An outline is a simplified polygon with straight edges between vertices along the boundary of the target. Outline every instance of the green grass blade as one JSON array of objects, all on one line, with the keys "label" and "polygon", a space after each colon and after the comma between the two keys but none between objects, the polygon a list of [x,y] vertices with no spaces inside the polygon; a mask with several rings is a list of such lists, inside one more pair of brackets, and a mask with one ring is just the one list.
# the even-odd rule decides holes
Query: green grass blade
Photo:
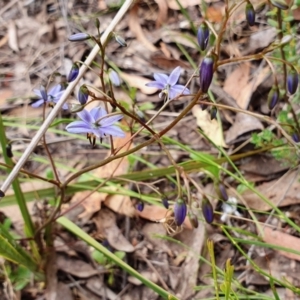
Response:
[{"label": "green grass blade", "polygon": [[144,277],[139,273],[123,261],[102,245],[100,244],[71,221],[64,217],[60,217],[57,222],[91,246],[102,253],[113,262],[117,265],[123,269],[129,274],[135,277],[158,294],[165,299],[172,300],[177,300],[179,299],[172,295],[171,294],[154,283],[150,281]]}]

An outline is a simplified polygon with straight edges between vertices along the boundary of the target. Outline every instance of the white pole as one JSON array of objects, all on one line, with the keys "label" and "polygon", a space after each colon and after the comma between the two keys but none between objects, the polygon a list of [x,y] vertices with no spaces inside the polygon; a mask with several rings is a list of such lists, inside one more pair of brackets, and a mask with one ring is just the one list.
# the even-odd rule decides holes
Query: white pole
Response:
[{"label": "white pole", "polygon": [[[63,94],[60,99],[56,104],[53,109],[44,122],[19,160],[9,175],[4,182],[0,190],[5,193],[11,184],[13,180],[14,180],[34,149],[37,145],[42,137],[45,133],[61,109],[66,100],[78,82],[84,74],[86,72],[87,68],[92,62],[100,50],[98,45],[95,45],[92,51],[89,55],[80,69],[79,74],[75,81],[71,82]],[[129,8],[133,1],[134,0],[126,0],[114,18],[101,37],[101,43],[104,44],[110,32],[114,30],[114,28],[122,18]]]}]

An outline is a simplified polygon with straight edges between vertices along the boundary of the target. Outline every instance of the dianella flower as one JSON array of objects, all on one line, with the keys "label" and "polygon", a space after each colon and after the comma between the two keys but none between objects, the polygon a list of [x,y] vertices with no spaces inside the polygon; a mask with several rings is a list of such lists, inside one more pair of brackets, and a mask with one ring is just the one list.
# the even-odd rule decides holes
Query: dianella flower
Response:
[{"label": "dianella flower", "polygon": [[253,26],[255,23],[255,11],[253,6],[249,1],[246,5],[246,7],[245,12],[247,21],[250,26]]},{"label": "dianella flower", "polygon": [[210,85],[212,81],[213,77],[214,65],[214,60],[212,56],[206,56],[203,60],[201,64],[199,72],[200,80],[200,88],[203,93],[207,93]]},{"label": "dianella flower", "polygon": [[197,33],[197,37],[198,43],[200,47],[201,51],[204,51],[207,47],[209,40],[209,35],[210,35],[208,26],[207,25],[204,21],[200,26]]},{"label": "dianella flower", "polygon": [[74,63],[72,66],[72,67],[67,77],[67,80],[69,83],[75,80],[77,77],[79,73],[79,67],[78,63]]},{"label": "dianella flower", "polygon": [[86,133],[88,138],[93,145],[95,145],[95,141],[96,137],[100,138],[100,142],[105,137],[110,135],[111,136],[124,137],[125,135],[123,131],[119,127],[114,124],[120,120],[123,116],[119,114],[108,115],[105,109],[100,107],[96,107],[89,111],[84,109],[76,114],[81,120],[72,122],[65,128],[68,132],[77,134],[80,133]]},{"label": "dianella flower", "polygon": [[91,36],[89,34],[80,32],[81,33],[77,33],[72,35],[68,37],[68,40],[72,42],[78,42],[87,40],[91,38]]},{"label": "dianella flower", "polygon": [[182,69],[178,66],[173,70],[169,76],[165,74],[159,73],[155,73],[154,76],[155,81],[150,82],[146,84],[146,86],[151,87],[153,87],[161,90],[161,92],[159,95],[160,99],[164,94],[167,95],[167,100],[172,99],[181,94],[186,95],[190,94],[190,93],[189,89],[182,85],[178,84],[176,84],[180,76],[181,70]]},{"label": "dianella flower", "polygon": [[214,213],[212,205],[208,199],[207,198],[203,198],[202,203],[202,213],[207,223],[212,223],[214,218]]},{"label": "dianella flower", "polygon": [[[58,84],[54,86],[48,91],[47,92],[43,86],[42,85],[40,89],[35,89],[33,90],[35,94],[40,98],[32,104],[30,105],[35,108],[42,106],[42,105],[47,103],[50,107],[53,107],[60,99],[64,91],[63,87],[59,84]],[[68,105],[65,103],[62,108],[64,109],[68,109]]]},{"label": "dianella flower", "polygon": [[278,86],[273,86],[270,92],[269,91],[268,100],[268,108],[271,110],[276,106],[279,101],[279,97],[280,97]]},{"label": "dianella flower", "polygon": [[299,77],[298,73],[294,70],[293,70],[288,74],[287,79],[287,88],[288,92],[292,95],[296,93],[298,87],[299,81]]},{"label": "dianella flower", "polygon": [[87,85],[82,85],[79,89],[78,96],[78,100],[82,106],[83,105],[86,104],[87,101],[89,96],[89,91],[87,87],[85,86]]},{"label": "dianella flower", "polygon": [[176,203],[175,201],[174,211],[174,215],[175,223],[177,226],[181,226],[183,223],[187,214],[187,207],[185,201],[181,199],[177,199]]}]

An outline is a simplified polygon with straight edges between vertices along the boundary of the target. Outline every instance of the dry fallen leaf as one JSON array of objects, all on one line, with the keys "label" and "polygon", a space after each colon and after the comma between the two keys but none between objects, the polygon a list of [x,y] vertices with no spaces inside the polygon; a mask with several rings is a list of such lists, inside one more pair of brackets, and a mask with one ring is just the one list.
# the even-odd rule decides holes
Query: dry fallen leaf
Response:
[{"label": "dry fallen leaf", "polygon": [[240,136],[246,133],[251,132],[257,130],[263,130],[264,128],[260,120],[250,115],[243,113],[238,112],[236,116],[234,124],[232,125],[226,133],[226,143],[229,144],[233,142]]},{"label": "dry fallen leaf", "polygon": [[136,35],[137,40],[144,44],[150,51],[154,52],[158,50],[145,36],[142,28],[140,24],[140,20],[137,15],[138,13],[139,4],[135,4],[130,11],[129,25],[130,31]]},{"label": "dry fallen leaf", "polygon": [[194,116],[195,116],[197,120],[197,124],[210,139],[218,146],[227,147],[224,141],[222,128],[216,119],[211,120],[208,110],[203,110],[198,106],[194,106],[192,110]]},{"label": "dry fallen leaf", "polygon": [[95,269],[89,264],[80,259],[71,258],[67,256],[58,254],[57,257],[56,264],[57,262],[57,268],[64,271],[65,272],[77,277],[82,278],[87,278],[92,276],[98,274],[98,271]]},{"label": "dry fallen leaf", "polygon": [[157,16],[156,24],[156,28],[158,28],[163,24],[165,23],[168,17],[168,8],[166,0],[155,0],[155,1],[159,7],[159,12]]},{"label": "dry fallen leaf", "polygon": [[95,223],[97,228],[97,232],[100,236],[105,237],[111,246],[115,249],[121,251],[129,252],[133,252],[134,248],[132,244],[125,238],[121,231],[116,224],[116,217],[114,213],[107,209],[101,209],[93,219]]},{"label": "dry fallen leaf", "polygon": [[[82,213],[78,216],[83,219],[88,219],[95,213],[101,209],[102,202],[108,207],[114,211],[118,213],[126,215],[130,217],[134,216],[135,212],[135,208],[133,206],[129,196],[121,195],[117,194],[118,186],[112,186],[106,188],[116,193],[112,194],[96,192],[92,193],[92,195],[90,191],[79,192],[74,195],[72,199],[72,202],[78,203],[83,200],[81,204],[86,210]],[[97,177],[102,178],[106,178],[112,176],[116,176],[126,174],[129,166],[129,162],[127,157],[117,159],[99,168],[94,170],[92,174]],[[120,147],[124,145],[131,137],[130,133],[126,133],[125,138],[114,138],[114,145],[115,149]],[[128,150],[131,145],[130,143],[122,149],[119,153]]]},{"label": "dry fallen leaf", "polygon": [[[300,203],[300,194],[299,192],[300,188],[298,178],[294,177],[298,175],[296,171],[293,171],[279,179],[264,183],[257,187],[256,189],[266,197],[276,206],[281,207]],[[243,195],[244,200],[250,208],[262,211],[266,211],[272,208],[259,197],[254,193],[250,191],[246,191]],[[283,196],[285,196],[283,200],[280,201]],[[291,180],[293,182],[290,187]]]},{"label": "dry fallen leaf", "polygon": [[[183,8],[187,8],[189,6],[193,6],[198,5],[200,4],[199,0],[187,0],[183,1],[180,1],[180,3]],[[178,4],[176,0],[166,0],[167,3],[169,8],[173,10],[180,10],[181,8]]]},{"label": "dry fallen leaf", "polygon": [[[248,86],[248,83],[250,75],[250,64],[248,61],[247,63],[243,63],[237,66],[234,71],[229,74],[226,78],[223,89],[226,92],[235,99],[239,107],[246,109],[247,107],[243,104],[249,101],[248,99],[251,95],[252,91],[251,89],[252,85]],[[249,87],[250,87],[250,91],[249,92]]]},{"label": "dry fallen leaf", "polygon": [[[264,242],[274,245],[284,247],[292,250],[299,251],[300,247],[300,239],[296,237],[277,230],[273,230],[269,227],[265,227],[264,230],[264,234],[263,238]],[[295,260],[300,261],[300,255],[293,253],[281,250],[277,250],[279,253],[290,259],[294,259]]]},{"label": "dry fallen leaf", "polygon": [[153,94],[158,91],[157,90],[156,88],[148,87],[147,88],[146,83],[149,83],[151,80],[148,79],[138,75],[123,73],[119,73],[120,77],[130,85],[128,86],[134,87],[140,89],[142,93],[144,93],[148,95],[151,94]]}]

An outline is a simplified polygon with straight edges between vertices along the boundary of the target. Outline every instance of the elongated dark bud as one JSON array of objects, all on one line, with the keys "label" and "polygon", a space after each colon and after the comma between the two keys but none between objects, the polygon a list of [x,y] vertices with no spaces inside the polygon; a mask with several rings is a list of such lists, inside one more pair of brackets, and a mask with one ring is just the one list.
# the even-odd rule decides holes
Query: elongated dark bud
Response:
[{"label": "elongated dark bud", "polygon": [[203,198],[202,203],[202,211],[204,218],[208,224],[212,223],[214,218],[214,213],[213,208],[210,202],[207,198]]},{"label": "elongated dark bud", "polygon": [[143,203],[142,201],[138,203],[136,207],[138,211],[142,212],[144,209],[144,201]]},{"label": "elongated dark bud", "polygon": [[6,147],[6,153],[9,158],[12,158],[13,156],[12,148],[11,144],[7,144]]},{"label": "elongated dark bud", "polygon": [[176,203],[175,201],[174,211],[174,215],[175,223],[177,226],[181,226],[183,223],[187,214],[187,207],[185,201],[181,199],[177,199]]},{"label": "elongated dark bud", "polygon": [[200,26],[197,33],[197,38],[199,46],[202,52],[203,51],[204,51],[207,47],[209,40],[209,35],[210,35],[208,26],[207,25],[204,21]]},{"label": "elongated dark bud", "polygon": [[255,23],[255,11],[253,6],[249,1],[246,5],[246,7],[245,12],[247,21],[249,25],[249,26],[253,26]]},{"label": "elongated dark bud", "polygon": [[213,78],[214,66],[214,60],[212,56],[206,56],[203,60],[201,64],[199,72],[200,80],[200,88],[203,93],[207,93]]},{"label": "elongated dark bud", "polygon": [[298,88],[299,81],[299,77],[298,73],[294,70],[291,70],[287,77],[287,89],[290,94],[291,95],[295,94]]},{"label": "elongated dark bud", "polygon": [[270,92],[269,91],[268,100],[268,107],[270,110],[274,109],[274,108],[277,104],[279,101],[279,96],[280,96],[278,87],[277,86],[273,86]]},{"label": "elongated dark bud", "polygon": [[89,92],[88,87],[87,89],[86,85],[82,85],[79,89],[78,96],[78,100],[82,106],[83,105],[86,104],[87,100],[88,100]]},{"label": "elongated dark bud", "polygon": [[68,75],[67,80],[69,83],[75,80],[77,77],[79,73],[79,67],[78,63],[74,63],[72,66],[72,67]]}]

